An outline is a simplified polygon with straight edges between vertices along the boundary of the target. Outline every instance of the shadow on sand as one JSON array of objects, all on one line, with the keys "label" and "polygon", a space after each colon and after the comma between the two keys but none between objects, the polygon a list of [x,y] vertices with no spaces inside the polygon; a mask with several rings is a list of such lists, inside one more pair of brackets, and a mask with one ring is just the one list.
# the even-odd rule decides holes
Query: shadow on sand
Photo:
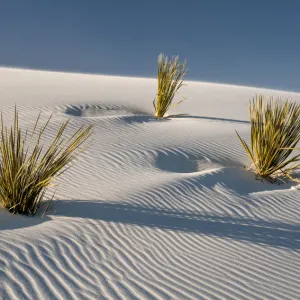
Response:
[{"label": "shadow on sand", "polygon": [[186,114],[176,114],[174,115],[170,115],[165,118],[170,119],[198,119],[214,121],[229,122],[237,123],[250,124],[250,122],[248,121],[234,119],[222,118],[213,117],[201,116],[197,116]]},{"label": "shadow on sand", "polygon": [[211,236],[264,245],[281,248],[286,248],[296,250],[300,249],[300,225],[295,225],[254,219],[200,214],[194,214],[175,211],[158,209],[153,207],[144,207],[127,204],[97,201],[72,201],[65,200],[55,202],[56,215],[60,216],[86,218],[105,221],[117,224],[121,223],[144,227],[200,234]]},{"label": "shadow on sand", "polygon": [[214,121],[229,122],[249,124],[251,123],[248,121],[232,119],[211,117],[203,116],[196,116],[188,114],[175,114],[166,116],[160,119],[156,119],[153,115],[148,113],[144,111],[134,109],[121,106],[108,106],[95,104],[85,105],[70,105],[65,109],[64,113],[70,116],[75,117],[86,117],[90,118],[101,117],[119,117],[128,123],[143,123],[157,121],[169,121],[173,119],[198,119]]},{"label": "shadow on sand", "polygon": [[187,114],[182,114],[170,115],[163,118],[158,119],[153,116],[154,115],[144,113],[139,115],[138,114],[130,116],[128,115],[120,116],[120,120],[121,119],[125,122],[131,124],[138,123],[159,122],[163,122],[170,121],[178,119],[197,119],[213,121],[224,122],[235,123],[250,124],[250,122],[248,121],[238,120],[232,119],[220,118],[201,116],[195,116]]},{"label": "shadow on sand", "polygon": [[0,210],[0,236],[1,234],[1,230],[10,230],[24,228],[36,226],[48,221],[52,219],[51,218],[45,215],[46,216],[41,217],[41,211],[43,214],[43,208],[39,209],[38,213],[34,216],[25,216],[12,214],[10,213],[5,209],[1,207]]},{"label": "shadow on sand", "polygon": [[[177,231],[212,236],[279,248],[284,248],[294,250],[300,250],[300,225],[296,224],[288,224],[280,222],[272,222],[260,219],[254,219],[237,217],[187,213],[181,211],[158,209],[154,207],[147,207],[111,202],[81,200],[63,200],[54,202],[55,212],[55,216],[82,218],[98,220],[116,224],[126,224],[157,229]],[[0,214],[1,218],[0,223],[0,230],[9,230],[36,226],[52,219],[50,215],[46,216],[42,218],[38,216],[32,217],[13,215],[1,209]]]}]

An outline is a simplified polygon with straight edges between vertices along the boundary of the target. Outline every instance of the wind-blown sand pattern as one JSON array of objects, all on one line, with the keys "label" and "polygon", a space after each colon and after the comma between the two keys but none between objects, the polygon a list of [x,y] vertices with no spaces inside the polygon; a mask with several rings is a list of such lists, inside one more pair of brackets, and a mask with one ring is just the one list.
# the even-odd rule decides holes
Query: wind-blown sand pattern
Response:
[{"label": "wind-blown sand pattern", "polygon": [[94,124],[94,133],[90,148],[79,157],[74,165],[57,183],[55,200],[44,218],[13,215],[0,208],[0,299],[300,299],[300,227],[299,190],[292,184],[269,184],[254,179],[254,175],[243,168],[248,162],[236,136],[235,129],[244,137],[249,139],[248,100],[257,93],[286,97],[300,102],[300,94],[243,87],[187,81],[188,86],[180,92],[189,98],[169,114],[179,114],[160,121],[152,117],[152,103],[156,89],[156,80],[150,79],[60,73],[0,68],[0,90],[1,108],[7,121],[11,121],[15,102],[19,108],[21,124],[25,127],[33,125],[40,109],[45,119],[54,113],[45,142],[52,137],[61,122],[70,117],[69,133],[82,124]]}]

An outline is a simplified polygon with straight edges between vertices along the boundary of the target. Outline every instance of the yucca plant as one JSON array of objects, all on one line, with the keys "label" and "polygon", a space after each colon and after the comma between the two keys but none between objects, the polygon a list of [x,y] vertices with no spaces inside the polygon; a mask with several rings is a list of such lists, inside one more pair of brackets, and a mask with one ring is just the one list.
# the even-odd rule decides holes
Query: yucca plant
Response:
[{"label": "yucca plant", "polygon": [[300,139],[300,105],[289,100],[284,100],[271,98],[266,99],[262,94],[251,100],[250,103],[251,141],[250,147],[247,145],[246,141],[242,139],[238,133],[237,134],[242,145],[251,161],[249,168],[254,170],[256,174],[262,177],[273,181],[277,177],[283,175],[292,178],[291,173],[300,166],[300,154],[291,155]]},{"label": "yucca plant", "polygon": [[[43,127],[39,127],[40,113],[33,129],[30,133],[29,130],[23,131],[19,126],[19,121],[17,108],[15,107],[14,124],[8,128],[4,124],[2,114],[1,115],[0,176],[0,200],[4,206],[12,213],[16,213],[28,215],[34,215],[37,211],[45,194],[47,188],[54,179],[61,175],[69,164],[83,149],[82,145],[90,136],[92,132],[91,126],[81,126],[67,141],[63,136],[69,120],[63,123],[58,130],[56,135],[49,147],[44,148],[41,144],[41,139],[51,119],[51,115]],[[30,150],[26,143],[30,140],[34,142],[33,146]]]},{"label": "yucca plant", "polygon": [[186,67],[186,60],[181,64],[177,61],[179,60],[178,56],[173,58],[169,62],[168,57],[166,57],[161,53],[158,58],[158,88],[157,95],[153,102],[155,113],[155,118],[163,118],[166,112],[171,108],[181,103],[184,99],[172,105],[173,98],[178,91],[183,85],[183,77],[187,74],[188,70]]}]

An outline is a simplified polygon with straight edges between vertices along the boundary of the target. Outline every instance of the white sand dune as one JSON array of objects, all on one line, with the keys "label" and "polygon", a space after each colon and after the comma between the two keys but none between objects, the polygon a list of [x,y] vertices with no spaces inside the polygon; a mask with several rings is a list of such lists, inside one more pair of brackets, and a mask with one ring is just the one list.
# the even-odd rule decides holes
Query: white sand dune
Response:
[{"label": "white sand dune", "polygon": [[278,185],[255,180],[253,175],[242,168],[248,162],[235,133],[236,129],[244,138],[249,138],[248,100],[257,93],[285,97],[300,101],[300,94],[244,87],[188,81],[188,86],[180,92],[189,99],[169,113],[178,115],[159,122],[152,117],[152,101],[155,95],[156,81],[151,79],[75,74],[0,68],[0,104],[6,120],[10,122],[15,103],[19,107],[21,121],[24,127],[32,125],[40,109],[45,119],[54,111],[53,121],[46,138],[51,138],[62,121],[70,117],[70,132],[82,124],[94,124],[94,133],[90,148],[79,157],[74,166],[58,182],[55,200],[50,210],[44,218],[12,215],[0,208],[0,299],[300,299],[300,229],[299,190],[289,183]]}]

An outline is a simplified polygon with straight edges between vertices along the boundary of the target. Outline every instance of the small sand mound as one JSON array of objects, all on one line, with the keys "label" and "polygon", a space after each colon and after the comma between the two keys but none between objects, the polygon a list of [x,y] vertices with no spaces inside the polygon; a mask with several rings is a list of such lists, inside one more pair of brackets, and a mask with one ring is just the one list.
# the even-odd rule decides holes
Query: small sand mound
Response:
[{"label": "small sand mound", "polygon": [[109,106],[95,105],[89,104],[91,105],[71,105],[67,107],[64,111],[65,114],[75,117],[96,118],[101,117],[122,116],[130,116],[134,115],[139,114],[139,112],[125,107],[119,106]]},{"label": "small sand mound", "polygon": [[174,152],[169,151],[165,152],[159,152],[156,157],[155,166],[159,169],[169,172],[180,173],[192,173],[205,171],[214,169],[220,167],[219,165],[212,163],[209,159],[202,157],[201,158],[193,154],[189,154],[180,152]]},{"label": "small sand mound", "polygon": [[224,167],[211,174],[207,174],[199,179],[198,184],[213,189],[218,189],[229,190],[235,194],[244,195],[254,194],[264,192],[284,191],[290,189],[296,184],[288,179],[284,182],[271,183],[267,181],[256,178],[254,173],[243,168],[233,167]]},{"label": "small sand mound", "polygon": [[226,189],[236,194],[243,195],[253,194],[263,192],[273,192],[277,190],[288,190],[295,186],[295,183],[287,179],[283,182],[272,183],[256,178],[254,173],[244,169],[241,165],[240,167],[232,166],[225,166],[212,161],[207,158],[177,151],[162,151],[157,154],[155,161],[155,167],[163,171],[178,173],[191,174],[195,173],[196,182],[193,178],[193,184],[199,185],[199,187],[204,186],[213,189]]}]

